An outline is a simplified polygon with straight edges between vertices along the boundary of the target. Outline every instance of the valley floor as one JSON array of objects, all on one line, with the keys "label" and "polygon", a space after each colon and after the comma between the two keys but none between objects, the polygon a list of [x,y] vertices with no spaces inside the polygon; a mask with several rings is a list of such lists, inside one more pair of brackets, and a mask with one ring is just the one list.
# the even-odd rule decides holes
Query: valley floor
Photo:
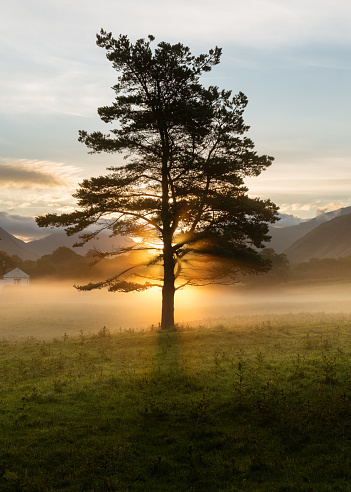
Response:
[{"label": "valley floor", "polygon": [[160,333],[156,329],[120,331],[112,334],[104,325],[94,333],[71,336],[63,326],[60,336],[45,340],[31,336],[19,341],[2,340],[0,347],[0,440],[0,491],[109,491],[324,491],[351,491],[351,314],[293,313],[288,316],[278,314],[265,321],[258,315],[250,319],[237,317],[235,324],[214,324],[203,327],[180,326],[174,331]]}]

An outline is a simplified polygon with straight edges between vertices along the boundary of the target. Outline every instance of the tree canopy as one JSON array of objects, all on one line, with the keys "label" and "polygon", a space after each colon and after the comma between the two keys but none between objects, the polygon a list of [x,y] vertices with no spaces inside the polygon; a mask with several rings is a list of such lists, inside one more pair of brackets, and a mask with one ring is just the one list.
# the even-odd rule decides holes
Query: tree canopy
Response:
[{"label": "tree canopy", "polygon": [[106,287],[111,291],[143,290],[156,285],[162,287],[162,329],[174,325],[174,290],[185,285],[201,285],[209,283],[233,283],[238,271],[254,273],[267,270],[268,264],[260,255],[258,251],[268,239],[268,224],[277,220],[277,207],[269,200],[250,198],[244,182],[245,177],[258,175],[272,163],[273,157],[256,154],[252,140],[245,135],[249,128],[244,122],[243,114],[248,101],[242,91],[235,95],[215,86],[203,87],[199,78],[220,62],[221,49],[217,47],[204,54],[193,56],[189,48],[181,44],[160,43],[152,50],[153,36],[132,43],[125,34],[116,38],[103,30],[97,36],[97,44],[106,50],[106,56],[118,74],[116,83],[113,87],[115,98],[111,105],[98,108],[98,114],[104,123],[115,126],[108,133],[80,131],[79,140],[89,148],[91,153],[122,153],[126,160],[125,164],[109,168],[109,174],[84,180],[75,194],[78,205],[77,211],[63,215],[50,214],[36,218],[40,226],[65,226],[67,234],[81,232],[90,226],[95,226],[80,236],[84,243],[104,229],[110,229],[112,234],[124,234],[136,240],[134,246],[114,251],[100,252],[98,256],[103,257],[129,252],[130,266],[101,281],[78,287],[82,290]]}]

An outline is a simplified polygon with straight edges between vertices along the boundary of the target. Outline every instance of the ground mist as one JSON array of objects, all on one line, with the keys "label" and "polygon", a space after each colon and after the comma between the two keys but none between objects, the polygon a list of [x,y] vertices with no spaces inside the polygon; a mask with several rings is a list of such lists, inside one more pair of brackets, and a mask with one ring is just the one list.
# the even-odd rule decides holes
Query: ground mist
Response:
[{"label": "ground mist", "polygon": [[270,320],[253,319],[249,322],[192,328],[183,325],[168,333],[160,333],[155,328],[141,331],[125,330],[111,334],[104,325],[94,334],[85,334],[83,330],[75,337],[64,333],[55,339],[47,340],[29,337],[21,341],[2,340],[0,346],[0,392],[1,410],[0,490],[145,491],[227,490],[270,491],[311,491],[350,490],[351,430],[351,315],[318,313],[300,315],[272,316]]},{"label": "ground mist", "polygon": [[[110,293],[103,289],[86,292],[80,292],[73,288],[72,283],[62,282],[34,282],[27,288],[16,288],[16,286],[6,286],[0,292],[0,339],[17,340],[32,337],[49,340],[61,336],[65,332],[69,335],[77,335],[82,329],[86,334],[97,333],[103,325],[107,326],[111,334],[125,329],[142,330],[151,325],[157,326],[161,316],[161,291],[155,288],[145,292],[127,294],[123,293]],[[253,316],[262,321],[272,319],[272,313],[283,316],[287,313],[294,315],[323,312],[336,313],[342,312],[351,314],[351,283],[324,282],[319,284],[306,284],[282,285],[278,287],[248,288],[244,285],[225,286],[189,287],[176,292],[176,322],[196,327],[200,325],[213,326],[229,322],[245,324],[256,322]]]}]

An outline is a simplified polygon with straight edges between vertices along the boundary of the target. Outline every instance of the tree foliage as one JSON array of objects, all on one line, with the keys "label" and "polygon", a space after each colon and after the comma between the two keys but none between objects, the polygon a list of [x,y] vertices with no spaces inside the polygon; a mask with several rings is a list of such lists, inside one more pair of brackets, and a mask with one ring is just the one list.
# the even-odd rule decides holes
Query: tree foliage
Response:
[{"label": "tree foliage", "polygon": [[82,242],[87,241],[102,229],[107,228],[114,234],[124,234],[136,240],[134,247],[111,252],[101,252],[100,258],[129,251],[136,255],[130,266],[102,281],[79,287],[85,289],[106,287],[112,291],[140,290],[157,285],[163,288],[162,327],[174,325],[174,294],[176,289],[187,284],[198,285],[215,282],[232,283],[238,271],[245,272],[265,271],[268,267],[257,251],[268,238],[268,223],[276,221],[276,207],[271,201],[249,198],[244,183],[244,177],[259,175],[272,161],[273,157],[256,154],[252,140],[245,135],[249,127],[244,124],[243,113],[247,104],[247,97],[241,91],[236,95],[214,86],[203,87],[199,77],[219,63],[222,50],[217,47],[204,54],[193,56],[187,46],[162,42],[152,49],[153,36],[131,43],[127,36],[121,35],[116,39],[111,34],[102,30],[97,36],[97,44],[106,50],[106,56],[118,74],[117,83],[113,88],[116,98],[111,105],[100,107],[98,113],[103,122],[114,126],[109,133],[80,131],[79,140],[89,148],[91,153],[122,153],[126,160],[125,165],[109,168],[109,174],[84,180],[75,194],[79,208],[72,213],[59,215],[51,214],[37,218],[39,226],[65,226],[68,234],[80,232],[93,224],[95,228],[81,235]]},{"label": "tree foliage", "polygon": [[0,277],[9,271],[17,267],[19,262],[22,260],[16,255],[10,255],[4,251],[0,249]]}]

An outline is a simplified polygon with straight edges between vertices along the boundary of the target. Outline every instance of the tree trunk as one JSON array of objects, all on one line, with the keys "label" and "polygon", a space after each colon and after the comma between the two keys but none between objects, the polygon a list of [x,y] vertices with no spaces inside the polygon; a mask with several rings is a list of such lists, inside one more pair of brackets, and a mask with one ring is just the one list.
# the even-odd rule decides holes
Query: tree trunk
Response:
[{"label": "tree trunk", "polygon": [[161,326],[161,330],[166,330],[174,327],[174,306],[175,286],[174,265],[174,261],[171,247],[169,244],[168,248],[165,244],[164,251],[164,279],[162,291],[162,307]]},{"label": "tree trunk", "polygon": [[167,128],[161,127],[160,132],[163,150],[162,163],[162,203],[161,214],[163,233],[163,277],[162,300],[161,330],[166,330],[174,327],[174,306],[175,284],[174,264],[172,244],[172,235],[171,220],[169,212],[169,171],[168,167],[169,163],[169,145]]}]

